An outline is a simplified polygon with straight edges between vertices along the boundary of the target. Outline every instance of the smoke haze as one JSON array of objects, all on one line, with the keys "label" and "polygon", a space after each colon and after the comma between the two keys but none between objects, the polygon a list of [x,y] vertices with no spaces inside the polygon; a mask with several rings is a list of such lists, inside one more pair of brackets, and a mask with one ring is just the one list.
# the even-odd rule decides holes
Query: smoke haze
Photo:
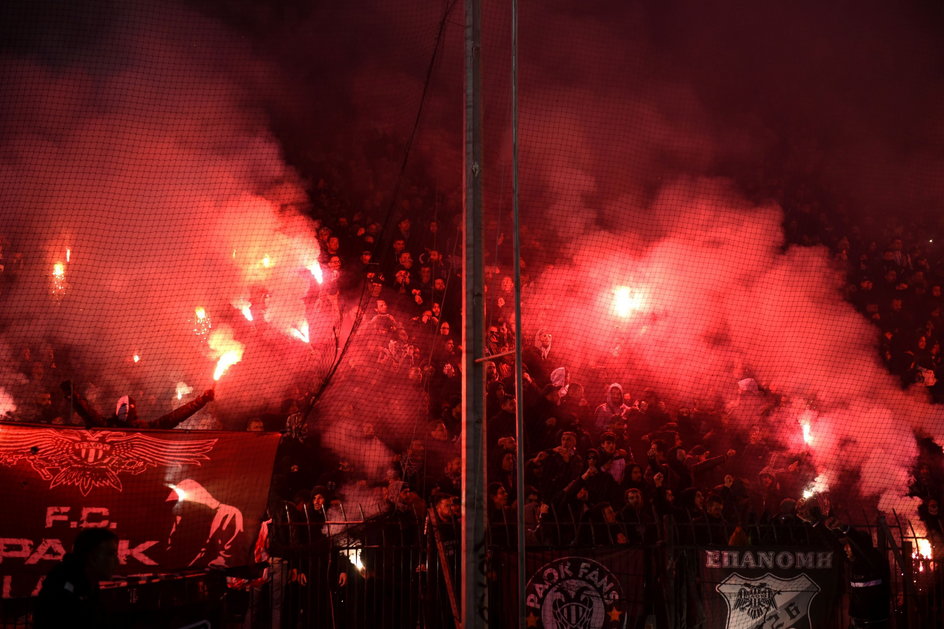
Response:
[{"label": "smoke haze", "polygon": [[[894,212],[915,221],[935,222],[942,199],[941,9],[924,2],[739,7],[735,14],[684,2],[593,4],[560,0],[521,9],[521,197],[526,261],[533,277],[524,294],[524,337],[545,326],[554,331],[554,350],[576,380],[598,385],[617,379],[636,391],[648,386],[677,404],[743,403],[736,382],[748,376],[790,401],[769,420],[781,442],[801,448],[799,418],[810,411],[815,463],[832,477],[857,474],[864,494],[898,505],[916,449],[911,434],[922,429],[940,441],[941,415],[918,390],[903,392],[877,359],[876,330],[841,297],[842,274],[831,265],[826,248],[788,246],[779,202],[797,189],[823,190],[813,214],[842,207],[847,225],[868,228],[872,216]],[[179,380],[201,390],[210,384],[214,358],[194,330],[194,308],[204,307],[215,325],[229,325],[246,346],[243,360],[220,380],[220,413],[242,417],[278,402],[293,385],[317,379],[324,362],[290,332],[311,315],[303,302],[313,283],[304,270],[317,256],[316,225],[300,213],[319,178],[335,175],[346,188],[345,208],[383,214],[409,194],[393,199],[404,145],[414,122],[445,3],[269,3],[208,2],[91,12],[46,21],[30,12],[33,38],[11,37],[0,62],[0,200],[5,232],[24,252],[24,277],[5,298],[2,315],[11,356],[22,343],[64,343],[104,401],[134,388],[168,402]],[[348,363],[322,401],[326,445],[376,476],[392,454],[382,443],[363,447],[359,423],[373,421],[400,447],[418,431],[424,407],[410,389],[396,388],[382,408],[368,400],[391,384],[372,370],[369,348],[354,343]],[[446,19],[444,47],[435,61],[407,172],[457,208],[461,167],[462,5]],[[488,2],[485,9],[486,205],[495,233],[509,233],[510,186],[509,9],[506,2]],[[268,323],[245,321],[239,308],[268,292]],[[614,290],[631,289],[638,305],[624,318],[613,311]],[[491,241],[482,244],[505,274],[510,272],[508,253]],[[330,340],[332,319],[309,321],[312,338]],[[9,392],[23,386],[25,374],[9,372],[0,383]],[[745,430],[755,419],[735,412],[737,430]],[[52,275],[55,263],[65,264],[60,288]]]},{"label": "smoke haze", "polygon": [[[178,401],[170,393],[178,380],[202,389],[210,386],[216,354],[205,344],[209,328],[230,323],[250,342],[244,362],[220,383],[220,408],[245,412],[281,399],[296,374],[311,370],[310,349],[287,339],[288,330],[306,319],[304,299],[312,280],[304,267],[319,259],[313,224],[296,212],[306,199],[300,176],[287,166],[251,91],[268,70],[246,49],[240,49],[221,28],[177,6],[175,20],[161,22],[143,10],[130,8],[112,16],[94,53],[49,61],[30,53],[4,55],[0,73],[6,95],[3,100],[0,199],[4,215],[3,233],[24,256],[20,277],[6,296],[2,316],[8,339],[20,347],[52,340],[71,351],[80,391],[91,381],[111,395],[132,392],[142,396],[144,417],[160,415]],[[254,329],[230,303],[262,291],[269,293],[268,329],[284,333],[261,342],[262,321]],[[277,346],[283,368],[272,371],[269,353]],[[204,309],[208,327],[201,328],[196,309]]]}]

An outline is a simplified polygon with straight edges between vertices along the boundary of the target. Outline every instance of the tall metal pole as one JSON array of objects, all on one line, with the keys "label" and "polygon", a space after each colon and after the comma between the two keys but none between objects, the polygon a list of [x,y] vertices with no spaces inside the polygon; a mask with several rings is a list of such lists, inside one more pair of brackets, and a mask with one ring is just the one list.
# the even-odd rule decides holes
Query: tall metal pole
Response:
[{"label": "tall metal pole", "polygon": [[485,469],[484,426],[485,406],[485,364],[476,360],[483,352],[485,332],[483,242],[484,225],[482,196],[483,132],[481,66],[481,0],[466,0],[465,57],[465,144],[463,178],[464,196],[463,332],[463,420],[462,443],[463,448],[462,545],[462,619],[464,628],[471,629],[486,626],[488,614],[486,571],[485,505],[484,494]]},{"label": "tall metal pole", "polygon": [[524,511],[526,500],[524,473],[524,401],[523,384],[521,314],[521,273],[518,160],[518,34],[518,7],[517,0],[512,0],[511,41],[512,169],[512,189],[513,241],[515,300],[515,372],[517,453],[516,451],[517,515],[517,611],[519,619],[518,626],[523,627],[527,626],[525,599],[526,579],[526,544]]}]

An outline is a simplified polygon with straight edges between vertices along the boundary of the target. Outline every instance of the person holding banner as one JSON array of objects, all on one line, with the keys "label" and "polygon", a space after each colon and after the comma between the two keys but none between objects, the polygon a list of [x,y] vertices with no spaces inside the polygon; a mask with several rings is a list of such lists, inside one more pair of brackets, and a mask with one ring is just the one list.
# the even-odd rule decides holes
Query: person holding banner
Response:
[{"label": "person holding banner", "polygon": [[64,627],[79,629],[101,629],[109,626],[99,595],[99,581],[111,579],[118,566],[118,537],[107,528],[86,528],[79,533],[74,543],[72,552],[65,555],[61,563],[57,564],[43,582],[34,614],[34,629],[60,629]]},{"label": "person holding banner", "polygon": [[87,428],[98,427],[124,427],[170,429],[174,428],[195,414],[215,398],[215,391],[212,387],[193,400],[152,421],[146,421],[138,418],[137,409],[134,398],[127,395],[120,398],[116,404],[116,414],[106,417],[93,408],[87,399],[75,390],[72,381],[63,381],[60,386],[66,398],[72,405],[73,409],[85,422]]}]

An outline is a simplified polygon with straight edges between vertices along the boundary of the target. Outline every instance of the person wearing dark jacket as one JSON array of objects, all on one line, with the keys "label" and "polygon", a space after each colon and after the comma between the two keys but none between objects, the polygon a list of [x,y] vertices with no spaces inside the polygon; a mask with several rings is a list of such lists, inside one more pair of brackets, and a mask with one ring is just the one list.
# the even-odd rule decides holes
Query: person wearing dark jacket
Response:
[{"label": "person wearing dark jacket", "polygon": [[846,555],[850,625],[854,629],[886,629],[889,621],[889,603],[891,598],[890,579],[887,563],[878,550],[874,548],[870,535],[850,528],[839,540]]},{"label": "person wearing dark jacket", "polygon": [[136,405],[134,399],[130,396],[124,396],[118,400],[115,415],[106,417],[93,408],[87,399],[75,391],[72,382],[66,381],[60,385],[67,399],[71,401],[74,411],[86,422],[86,428],[99,427],[124,427],[172,429],[198,412],[211,401],[215,400],[215,391],[212,387],[193,400],[177,408],[153,421],[146,421],[138,418]]},{"label": "person wearing dark jacket", "polygon": [[522,354],[522,361],[527,369],[531,377],[539,387],[543,387],[550,383],[550,373],[555,368],[549,356],[551,348],[551,334],[545,330],[539,330],[535,336],[534,342],[532,346],[524,348]]},{"label": "person wearing dark jacket", "polygon": [[54,567],[44,581],[37,600],[34,615],[34,628],[39,629],[60,629],[66,627],[77,629],[97,629],[116,626],[109,622],[100,598],[100,581],[111,579],[118,565],[118,538],[111,530],[103,528],[88,528],[82,530],[76,538],[72,552],[65,555],[61,563]]}]

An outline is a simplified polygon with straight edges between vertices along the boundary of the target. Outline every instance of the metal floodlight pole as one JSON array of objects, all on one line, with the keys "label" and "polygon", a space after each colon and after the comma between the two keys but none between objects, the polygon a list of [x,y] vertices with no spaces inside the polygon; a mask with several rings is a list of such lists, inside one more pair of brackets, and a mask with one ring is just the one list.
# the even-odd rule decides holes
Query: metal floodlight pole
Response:
[{"label": "metal floodlight pole", "polygon": [[514,277],[515,295],[515,357],[516,445],[517,521],[517,600],[518,626],[525,627],[527,622],[525,600],[526,578],[526,546],[524,510],[526,502],[526,490],[524,476],[524,427],[522,345],[521,320],[521,273],[518,158],[518,9],[517,0],[511,0],[511,72],[512,162],[512,193]]},{"label": "metal floodlight pole", "polygon": [[463,175],[464,202],[463,307],[463,418],[462,445],[463,449],[461,571],[462,626],[468,629],[485,626],[487,622],[488,608],[486,573],[486,518],[484,494],[485,472],[484,424],[485,398],[484,363],[476,359],[483,353],[485,331],[484,296],[482,168],[483,158],[481,56],[481,0],[466,0],[465,45],[465,105],[464,109],[465,143]]}]

